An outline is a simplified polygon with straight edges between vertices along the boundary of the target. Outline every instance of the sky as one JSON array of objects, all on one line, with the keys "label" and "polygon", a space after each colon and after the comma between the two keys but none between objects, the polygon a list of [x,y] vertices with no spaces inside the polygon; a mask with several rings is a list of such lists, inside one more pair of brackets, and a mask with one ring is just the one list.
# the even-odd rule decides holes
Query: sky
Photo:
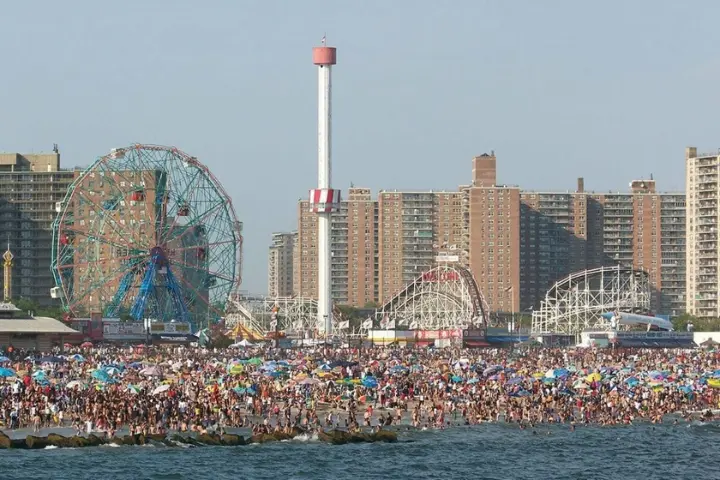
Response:
[{"label": "sky", "polygon": [[574,190],[577,177],[584,177],[587,191],[627,190],[629,180],[654,176],[661,191],[684,190],[684,148],[691,145],[708,152],[720,147],[717,115],[720,110],[720,55],[720,32],[712,22],[720,16],[720,2],[656,0],[581,2],[575,0],[451,1],[409,0],[318,1],[314,0],[127,0],[118,2],[40,0],[2,3],[0,39],[0,152],[47,152],[58,143],[64,167],[87,166],[114,147],[145,143],[175,146],[205,163],[224,186],[244,227],[243,291],[267,292],[267,250],[272,232],[294,230],[297,225],[297,203],[317,183],[317,76],[310,52],[326,34],[329,45],[338,47],[338,63],[333,72],[333,186],[345,190],[352,184],[373,189],[453,189],[470,181],[472,157],[494,149],[498,159],[498,182],[536,190]]}]

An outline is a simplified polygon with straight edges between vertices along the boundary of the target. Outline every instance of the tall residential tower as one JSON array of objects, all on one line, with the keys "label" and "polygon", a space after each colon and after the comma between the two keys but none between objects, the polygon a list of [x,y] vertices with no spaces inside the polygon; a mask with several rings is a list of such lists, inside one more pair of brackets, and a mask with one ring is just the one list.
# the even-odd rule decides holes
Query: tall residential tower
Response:
[{"label": "tall residential tower", "polygon": [[14,267],[11,297],[16,298],[21,297],[33,300],[44,306],[58,304],[49,295],[50,290],[55,284],[50,268],[51,262],[52,225],[57,213],[56,208],[64,198],[68,188],[74,179],[77,172],[70,170],[62,170],[60,166],[60,154],[56,149],[51,153],[24,154],[20,153],[0,153],[0,237],[2,243],[9,241],[14,257],[13,261]]}]

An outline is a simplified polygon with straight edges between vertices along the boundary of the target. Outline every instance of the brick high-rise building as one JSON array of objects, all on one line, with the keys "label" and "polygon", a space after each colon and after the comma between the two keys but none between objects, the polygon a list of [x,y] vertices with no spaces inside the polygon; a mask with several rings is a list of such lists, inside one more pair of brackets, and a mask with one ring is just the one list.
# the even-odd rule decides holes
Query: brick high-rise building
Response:
[{"label": "brick high-rise building", "polygon": [[[504,312],[521,312],[537,305],[553,283],[575,271],[619,264],[647,270],[655,290],[651,303],[656,312],[677,315],[685,309],[685,194],[656,193],[654,179],[633,181],[629,193],[588,193],[581,177],[574,191],[531,191],[497,183],[497,159],[492,152],[472,159],[472,184],[451,192],[423,191],[381,191],[375,203],[367,189],[351,189],[347,200],[332,221],[333,297],[337,303],[359,306],[374,300],[383,303],[422,273],[442,262],[456,262],[471,269],[492,310]],[[298,237],[294,259],[294,293],[315,298],[317,289],[316,221],[305,202],[300,202]]]},{"label": "brick high-rise building", "polygon": [[29,154],[13,153],[0,153],[0,241],[4,247],[8,241],[14,257],[12,298],[22,297],[33,300],[44,306],[59,305],[59,300],[50,299],[50,289],[56,285],[51,270],[52,225],[57,214],[56,205],[64,199],[68,188],[76,176],[76,171],[60,169],[60,153],[56,151],[52,153]]},{"label": "brick high-rise building", "polygon": [[432,269],[439,262],[459,262],[463,257],[461,252],[464,225],[463,206],[465,195],[463,191],[444,192],[426,191],[409,192],[395,191],[381,191],[378,195],[378,298],[381,303],[387,301],[398,291],[425,271]]},{"label": "brick high-rise building", "polygon": [[288,297],[293,295],[293,254],[297,237],[297,232],[272,233],[272,241],[268,253],[268,295],[275,297]]},{"label": "brick high-rise building", "polygon": [[583,179],[579,179],[576,192],[544,192],[522,191],[519,187],[498,185],[496,181],[496,156],[487,154],[473,159],[473,183],[469,190],[470,266],[492,310],[510,312],[525,311],[538,304],[552,284],[573,272],[608,265],[621,264],[646,270],[655,289],[652,300],[653,308],[660,313],[679,314],[683,311],[684,262],[678,257],[684,252],[683,236],[684,194],[656,193],[654,180],[639,180],[631,182],[631,192],[600,194],[585,192]]},{"label": "brick high-rise building", "polygon": [[516,311],[520,305],[520,189],[515,186],[498,185],[496,174],[496,158],[493,152],[473,158],[472,183],[467,190],[469,209],[468,219],[469,223],[469,266],[491,309],[502,311]]},{"label": "brick high-rise building", "polygon": [[[331,242],[332,262],[331,287],[333,300],[338,304],[345,305],[363,306],[374,301],[377,297],[376,251],[377,237],[376,229],[377,203],[373,200],[369,189],[352,187],[348,191],[347,198],[343,200],[339,211],[333,214],[331,222]],[[300,200],[298,206],[298,223],[297,238],[293,258],[293,291],[295,295],[317,298],[317,215],[310,211],[308,201]]]}]

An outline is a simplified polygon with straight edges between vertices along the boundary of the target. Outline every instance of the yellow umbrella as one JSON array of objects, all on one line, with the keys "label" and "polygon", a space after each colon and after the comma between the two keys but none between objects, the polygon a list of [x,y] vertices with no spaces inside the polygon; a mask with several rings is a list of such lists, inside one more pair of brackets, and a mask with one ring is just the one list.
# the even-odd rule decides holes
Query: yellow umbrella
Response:
[{"label": "yellow umbrella", "polygon": [[708,386],[709,386],[713,388],[720,388],[720,379],[716,378],[709,378],[707,382]]},{"label": "yellow umbrella", "polygon": [[601,380],[602,379],[602,375],[599,373],[597,372],[589,374],[586,378],[586,381],[589,382],[596,382]]},{"label": "yellow umbrella", "polygon": [[229,371],[230,374],[235,375],[243,373],[244,369],[242,365],[238,364],[236,364],[231,367]]}]

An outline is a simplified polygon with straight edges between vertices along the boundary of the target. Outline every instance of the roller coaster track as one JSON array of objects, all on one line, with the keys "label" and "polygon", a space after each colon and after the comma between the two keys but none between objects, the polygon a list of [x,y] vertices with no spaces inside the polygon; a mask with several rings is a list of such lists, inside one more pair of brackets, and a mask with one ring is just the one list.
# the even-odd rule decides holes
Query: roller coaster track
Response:
[{"label": "roller coaster track", "polygon": [[[489,319],[489,308],[471,272],[467,269],[459,265],[443,265],[423,273],[405,286],[380,308],[376,312],[376,319],[388,317],[407,321],[407,318],[426,319],[417,328],[435,328],[442,326],[431,320],[427,322],[432,316],[447,317],[443,327],[461,326],[486,326]],[[423,309],[409,304],[418,302],[423,303],[423,299],[427,301]]]}]

